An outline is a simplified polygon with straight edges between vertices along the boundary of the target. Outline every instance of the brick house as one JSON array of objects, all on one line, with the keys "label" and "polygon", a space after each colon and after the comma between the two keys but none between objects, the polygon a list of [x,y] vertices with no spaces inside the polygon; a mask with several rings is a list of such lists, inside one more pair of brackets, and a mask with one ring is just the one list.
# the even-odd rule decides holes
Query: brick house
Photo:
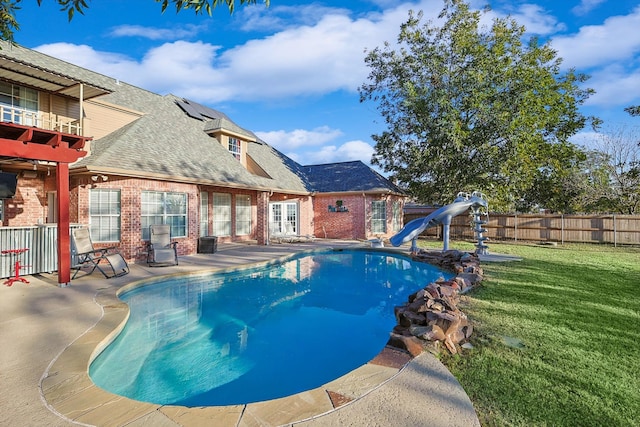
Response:
[{"label": "brick house", "polygon": [[[400,189],[360,161],[306,166],[300,165],[260,139],[252,132],[239,126],[223,113],[175,95],[159,95],[20,46],[2,43],[0,53],[0,113],[2,121],[49,130],[56,135],[81,135],[88,138],[83,148],[88,154],[69,165],[69,218],[71,222],[88,226],[96,245],[117,245],[128,260],[138,259],[148,237],[149,224],[169,223],[181,255],[196,253],[199,237],[216,235],[220,242],[252,241],[267,245],[272,233],[290,233],[298,235],[314,235],[319,238],[364,239],[389,236],[400,229],[405,195]],[[51,162],[0,156],[0,171],[18,176],[15,194],[0,201],[2,229],[56,223],[58,219],[57,168]]]}]

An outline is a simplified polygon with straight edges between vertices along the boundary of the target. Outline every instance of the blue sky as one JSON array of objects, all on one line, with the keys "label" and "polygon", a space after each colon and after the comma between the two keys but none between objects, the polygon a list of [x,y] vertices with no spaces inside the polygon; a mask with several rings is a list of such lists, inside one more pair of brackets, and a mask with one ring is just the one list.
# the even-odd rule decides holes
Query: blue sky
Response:
[{"label": "blue sky", "polygon": [[[368,165],[373,151],[371,134],[380,132],[384,126],[374,103],[360,103],[357,89],[366,79],[368,71],[364,63],[364,51],[395,40],[409,10],[423,10],[426,17],[435,19],[442,6],[442,0],[407,1],[373,0],[303,2],[290,0],[271,0],[271,5],[238,6],[232,16],[225,7],[216,8],[212,16],[197,16],[191,11],[161,13],[160,4],[152,0],[92,0],[84,15],[77,15],[70,23],[55,1],[45,0],[40,8],[35,0],[24,0],[17,15],[20,28],[15,37],[19,44],[160,94],[172,94],[203,103],[226,113],[239,125],[253,131],[270,144],[302,164],[313,164],[362,159]],[[622,109],[640,103],[640,0],[471,0],[475,8],[490,3],[493,11],[486,17],[512,15],[532,34],[551,41],[565,65],[592,76],[586,85],[596,90],[583,109],[583,113],[603,118],[605,130],[640,125],[640,118],[632,118]],[[586,128],[574,141],[589,141],[593,134]]]}]

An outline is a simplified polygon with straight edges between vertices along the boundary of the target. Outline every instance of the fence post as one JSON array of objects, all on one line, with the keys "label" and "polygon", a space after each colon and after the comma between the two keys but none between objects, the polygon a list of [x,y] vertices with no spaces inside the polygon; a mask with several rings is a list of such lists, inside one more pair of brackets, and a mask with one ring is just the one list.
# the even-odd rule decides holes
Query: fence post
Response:
[{"label": "fence post", "polygon": [[564,234],[565,230],[564,221],[564,214],[561,214],[561,244],[564,245]]},{"label": "fence post", "polygon": [[613,221],[613,225],[614,243],[614,247],[617,247],[617,234],[616,219],[616,215],[614,214],[612,215]]},{"label": "fence post", "polygon": [[514,213],[514,241],[516,242],[518,241],[517,230],[517,213],[518,212]]}]

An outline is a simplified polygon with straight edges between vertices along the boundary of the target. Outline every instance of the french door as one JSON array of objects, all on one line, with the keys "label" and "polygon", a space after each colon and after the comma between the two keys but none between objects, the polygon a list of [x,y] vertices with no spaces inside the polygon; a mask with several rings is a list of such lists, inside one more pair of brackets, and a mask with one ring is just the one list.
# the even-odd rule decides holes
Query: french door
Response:
[{"label": "french door", "polygon": [[298,204],[294,202],[275,202],[270,204],[269,209],[269,231],[271,235],[278,234],[289,234],[298,235]]}]

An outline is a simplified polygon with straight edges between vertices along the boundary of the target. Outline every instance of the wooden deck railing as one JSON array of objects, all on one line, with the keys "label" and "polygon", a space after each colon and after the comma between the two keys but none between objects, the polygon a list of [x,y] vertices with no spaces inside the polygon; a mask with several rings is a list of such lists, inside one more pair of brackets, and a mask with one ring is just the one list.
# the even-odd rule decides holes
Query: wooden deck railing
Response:
[{"label": "wooden deck railing", "polygon": [[47,130],[51,130],[81,136],[82,132],[79,120],[59,119],[56,115],[50,114],[45,114],[26,110],[13,107],[9,107],[0,105],[0,117],[2,121],[36,127]]}]

